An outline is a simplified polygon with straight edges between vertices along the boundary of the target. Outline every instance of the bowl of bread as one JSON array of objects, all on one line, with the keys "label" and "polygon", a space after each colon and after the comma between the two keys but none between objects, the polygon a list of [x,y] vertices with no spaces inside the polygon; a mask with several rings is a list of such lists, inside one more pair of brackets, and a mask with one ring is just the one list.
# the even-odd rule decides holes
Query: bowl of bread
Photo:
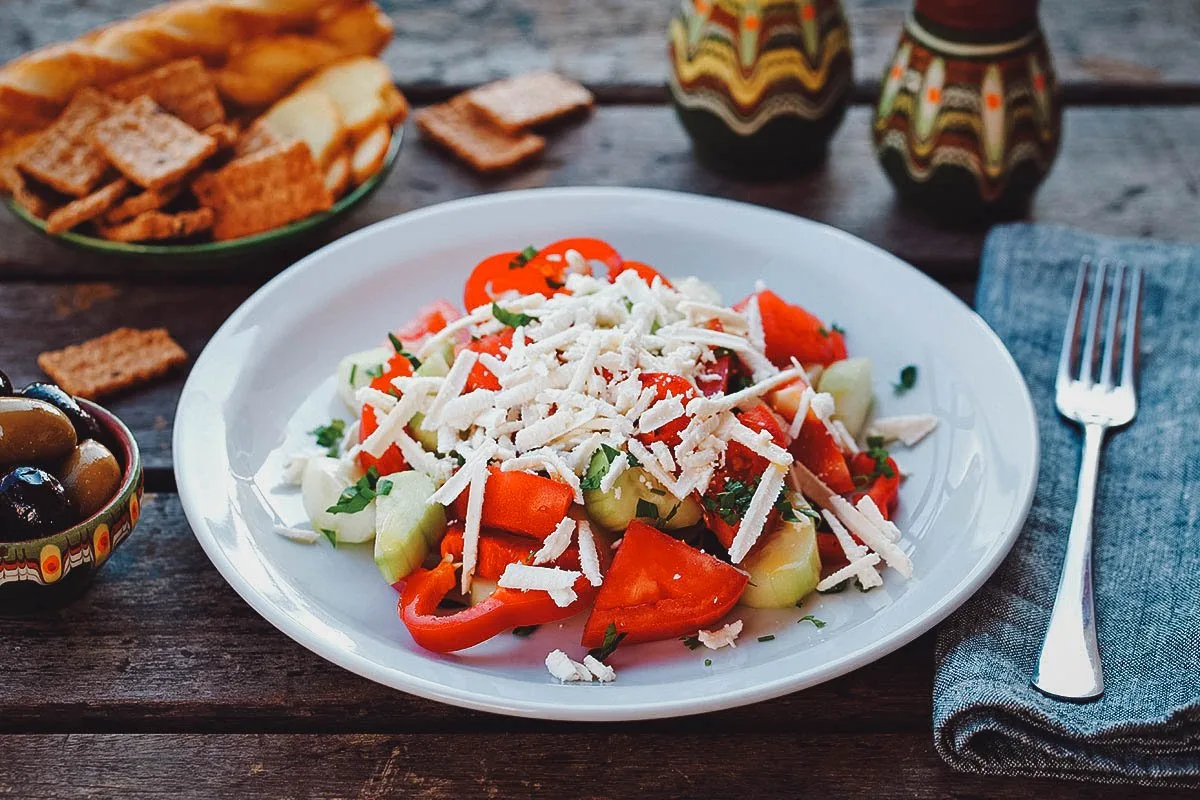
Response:
[{"label": "bowl of bread", "polygon": [[249,253],[296,239],[352,209],[380,184],[397,158],[409,105],[378,55],[393,37],[391,21],[374,3],[363,0],[178,0],[63,43],[36,50],[0,67],[0,192],[15,215],[44,233],[70,245],[118,254],[208,259]]}]

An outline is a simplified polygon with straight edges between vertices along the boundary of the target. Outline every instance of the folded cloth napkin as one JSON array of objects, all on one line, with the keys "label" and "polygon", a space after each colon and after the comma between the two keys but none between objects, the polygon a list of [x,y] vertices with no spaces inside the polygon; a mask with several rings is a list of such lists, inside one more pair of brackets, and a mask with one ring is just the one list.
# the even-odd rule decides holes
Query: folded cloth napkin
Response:
[{"label": "folded cloth napkin", "polygon": [[[997,227],[986,240],[977,295],[977,310],[1005,342],[1027,380],[1036,408],[1042,447],[1038,490],[1023,533],[997,574],[939,631],[933,701],[935,747],[950,766],[963,771],[1200,788],[1200,246],[1101,237],[1061,228],[1022,224]],[[1130,426],[1110,433],[1103,455],[1096,501],[1094,555],[1096,619],[1107,690],[1101,699],[1084,705],[1054,701],[1029,686],[1055,595],[1074,505],[1082,436],[1079,428],[1056,415],[1053,379],[1079,260],[1084,255],[1141,266],[1145,272],[1138,416]]]}]

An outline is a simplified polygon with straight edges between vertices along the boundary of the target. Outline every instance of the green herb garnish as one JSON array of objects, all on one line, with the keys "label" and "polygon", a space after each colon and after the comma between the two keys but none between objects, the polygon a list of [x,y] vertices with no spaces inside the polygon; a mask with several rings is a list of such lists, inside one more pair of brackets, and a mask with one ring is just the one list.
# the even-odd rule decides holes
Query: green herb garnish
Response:
[{"label": "green herb garnish", "polygon": [[384,365],[380,364],[373,367],[370,367],[365,370],[366,375],[373,380],[381,377],[384,373]]},{"label": "green herb garnish", "polygon": [[809,614],[799,619],[798,622],[809,622],[819,629],[825,627],[826,623],[824,621],[817,618],[811,614]]},{"label": "green herb garnish", "polygon": [[516,256],[509,262],[509,269],[518,269],[524,266],[537,255],[538,249],[531,245],[526,247]]},{"label": "green herb garnish", "polygon": [[523,313],[510,312],[504,309],[497,303],[493,301],[492,308],[492,312],[495,319],[504,325],[515,328],[523,327],[528,325],[537,318]]},{"label": "green herb garnish", "polygon": [[872,436],[867,438],[867,455],[874,459],[875,463],[872,473],[866,476],[868,483],[881,476],[888,478],[894,478],[896,474],[894,469],[889,462],[889,452],[885,446],[884,437]]},{"label": "green herb garnish", "polygon": [[344,436],[345,428],[345,420],[335,418],[331,420],[329,424],[315,428],[309,433],[315,437],[317,445],[327,448],[327,454],[331,457],[338,457],[338,446]]},{"label": "green herb garnish", "polygon": [[324,528],[318,529],[336,549],[337,544],[337,536],[336,531]]},{"label": "green herb garnish", "polygon": [[392,486],[391,482],[387,480],[380,481],[377,467],[371,467],[355,484],[343,490],[336,504],[326,509],[328,513],[334,514],[345,513],[356,513],[363,510],[376,496],[389,494]]},{"label": "green herb garnish", "polygon": [[680,641],[690,650],[698,649],[701,645],[701,643],[697,635],[692,635],[688,636],[680,637]]},{"label": "green herb garnish", "polygon": [[656,505],[649,501],[639,498],[636,503],[635,516],[641,518],[658,520],[658,509]]},{"label": "green herb garnish", "polygon": [[712,662],[711,658],[706,658],[704,661],[704,666],[706,667],[710,667],[712,666]]},{"label": "green herb garnish", "polygon": [[918,375],[918,368],[914,365],[907,365],[900,370],[899,377],[899,381],[893,385],[895,395],[901,395],[914,387],[916,383]]},{"label": "green herb garnish", "polygon": [[388,335],[389,340],[394,348],[396,353],[402,356],[409,361],[414,370],[419,369],[421,365],[420,360],[414,355],[406,350],[403,344],[393,333],[389,332]]},{"label": "green herb garnish", "polygon": [[848,577],[847,579],[825,590],[817,590],[819,594],[837,594],[845,591],[849,584],[853,579]]},{"label": "green herb garnish", "polygon": [[625,632],[618,633],[615,624],[610,622],[606,628],[602,646],[589,650],[588,654],[600,661],[604,661],[610,657],[627,635]]},{"label": "green herb garnish", "polygon": [[463,466],[466,460],[464,456],[456,450],[451,450],[448,454],[448,456],[455,460],[459,467]]},{"label": "green herb garnish", "polygon": [[703,503],[707,509],[714,512],[724,521],[730,525],[738,524],[745,514],[757,487],[757,483],[751,484],[738,479],[729,479],[715,496],[703,498]]},{"label": "green herb garnish", "polygon": [[348,383],[352,386],[354,385],[358,367],[356,363],[352,365],[349,375],[349,379]]},{"label": "green herb garnish", "polygon": [[832,323],[830,327],[831,331],[841,334],[845,335],[845,329],[835,322],[836,323]]},{"label": "green herb garnish", "polygon": [[514,627],[511,632],[513,636],[525,638],[529,636],[537,630],[541,626],[537,625],[530,625],[526,626],[522,626]]},{"label": "green herb garnish", "polygon": [[765,635],[757,638],[757,642],[767,642],[775,640],[775,635]]}]

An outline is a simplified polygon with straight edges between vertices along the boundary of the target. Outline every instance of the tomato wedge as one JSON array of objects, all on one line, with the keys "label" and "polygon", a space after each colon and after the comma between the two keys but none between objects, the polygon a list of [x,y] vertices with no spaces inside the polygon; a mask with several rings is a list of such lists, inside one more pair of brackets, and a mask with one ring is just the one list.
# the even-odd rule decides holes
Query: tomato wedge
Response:
[{"label": "tomato wedge", "polygon": [[[397,445],[391,444],[378,459],[362,450],[358,455],[358,460],[363,469],[376,468],[380,475],[388,475],[408,469],[408,464]],[[378,424],[374,407],[369,405],[363,405],[359,433],[359,443],[363,442],[372,433],[378,428]]]},{"label": "tomato wedge", "polygon": [[855,487],[848,465],[836,441],[816,415],[810,409],[797,437],[791,444],[790,451],[795,458],[820,478],[836,493],[843,494],[853,491]]},{"label": "tomato wedge", "polygon": [[393,332],[395,336],[405,343],[410,345],[444,329],[451,322],[461,317],[461,312],[445,299],[439,299],[419,310],[414,318],[402,327]]},{"label": "tomato wedge", "polygon": [[[487,353],[503,360],[512,344],[514,331],[510,327],[501,332],[483,337],[469,343],[465,349],[481,353]],[[465,385],[464,392],[469,392],[478,389],[498,390],[502,387],[497,377],[485,366],[477,362],[472,368]]]},{"label": "tomato wedge", "polygon": [[[803,308],[786,302],[773,292],[765,290],[757,294],[766,347],[767,358],[779,368],[789,367],[792,357],[804,364],[829,364],[848,357],[843,334],[826,327],[820,319]],[[733,307],[739,310],[743,310],[750,299],[746,298]]]},{"label": "tomato wedge", "polygon": [[369,385],[374,389],[387,393],[396,393],[391,381],[398,377],[406,377],[414,374],[411,362],[403,355],[396,353],[387,362],[386,370],[379,376],[373,379]]},{"label": "tomato wedge", "polygon": [[[644,388],[652,388],[655,392],[655,402],[665,399],[670,395],[679,397],[684,405],[698,394],[694,386],[686,379],[680,376],[668,373],[645,372],[638,377]],[[686,415],[682,415],[650,432],[637,433],[637,438],[648,446],[655,441],[660,441],[672,448],[679,443],[682,431],[687,427],[689,419]]]},{"label": "tomato wedge", "polygon": [[[530,538],[495,530],[485,530],[480,532],[475,576],[487,580],[497,580],[509,564],[526,562],[541,546]],[[461,561],[464,549],[463,528],[459,522],[449,526],[441,542],[440,551],[443,558],[449,556],[455,561]],[[580,570],[579,553],[577,546],[571,545],[560,557],[546,565],[575,570]]]},{"label": "tomato wedge", "polygon": [[456,570],[452,560],[443,560],[432,570],[419,568],[405,579],[398,605],[399,616],[417,644],[426,649],[441,653],[455,652],[478,644],[514,627],[545,624],[574,616],[591,602],[595,590],[582,575],[573,586],[579,598],[567,607],[559,608],[546,592],[498,589],[483,602],[455,613],[442,615],[437,613],[439,603],[457,585]]},{"label": "tomato wedge", "polygon": [[[546,538],[566,516],[574,498],[571,488],[562,482],[521,471],[503,472],[496,466],[491,466],[482,504],[482,525],[541,539]],[[454,502],[452,506],[458,519],[464,519],[469,491],[463,492]]]},{"label": "tomato wedge", "polygon": [[[868,486],[853,493],[850,498],[855,504],[862,496],[870,496],[885,518],[889,519],[897,501],[901,476],[895,461],[889,457],[887,461],[892,473],[891,477],[881,474],[875,477]],[[860,484],[874,474],[876,467],[876,460],[864,451],[851,458],[849,466],[852,477]]]},{"label": "tomato wedge", "polygon": [[736,568],[665,534],[643,522],[634,520],[628,527],[606,575],[584,628],[582,643],[586,648],[602,645],[609,624],[625,635],[628,643],[662,640],[695,633],[699,629],[718,620],[733,608],[748,582],[747,576]]}]

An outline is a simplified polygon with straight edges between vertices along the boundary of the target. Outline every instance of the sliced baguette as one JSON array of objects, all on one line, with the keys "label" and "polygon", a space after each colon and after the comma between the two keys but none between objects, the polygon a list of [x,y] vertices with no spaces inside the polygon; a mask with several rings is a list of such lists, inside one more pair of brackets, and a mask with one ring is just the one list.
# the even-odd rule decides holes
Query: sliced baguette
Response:
[{"label": "sliced baguette", "polygon": [[327,165],[342,147],[347,137],[347,131],[337,107],[325,92],[309,89],[303,89],[292,93],[271,107],[259,120],[273,134],[280,139],[299,139],[307,143],[314,159],[322,166]]},{"label": "sliced baguette", "polygon": [[351,155],[349,151],[343,150],[326,166],[324,181],[327,189],[335,200],[341,197],[349,187],[352,178]]},{"label": "sliced baguette", "polygon": [[383,166],[391,139],[391,131],[388,125],[380,124],[368,132],[358,143],[355,147],[351,158],[351,167],[355,185],[360,185],[378,171]]},{"label": "sliced baguette", "polygon": [[406,98],[394,85],[390,84],[382,89],[382,99],[388,123],[394,127],[400,125],[406,120],[410,109]]},{"label": "sliced baguette", "polygon": [[337,62],[321,70],[304,82],[300,89],[311,89],[324,92],[336,105],[351,136],[356,139],[363,136],[379,123],[387,121],[388,111],[384,101],[384,89],[392,85],[390,71],[384,63],[372,57],[362,56]]}]

